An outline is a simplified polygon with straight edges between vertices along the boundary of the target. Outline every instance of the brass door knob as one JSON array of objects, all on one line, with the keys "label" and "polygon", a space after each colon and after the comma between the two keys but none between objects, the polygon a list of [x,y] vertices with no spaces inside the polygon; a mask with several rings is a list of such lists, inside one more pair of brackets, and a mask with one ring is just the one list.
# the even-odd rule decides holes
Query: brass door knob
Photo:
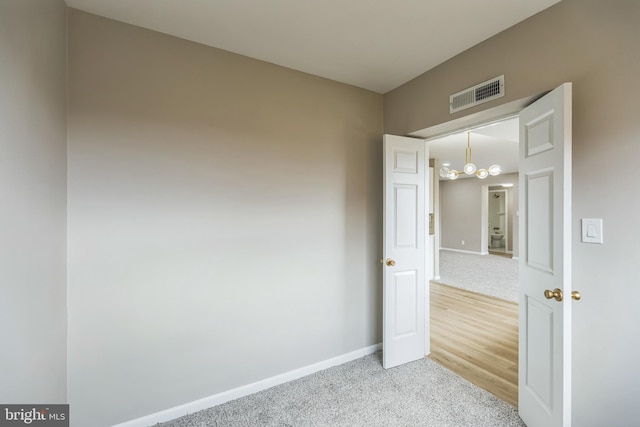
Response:
[{"label": "brass door knob", "polygon": [[545,298],[550,299],[554,299],[557,301],[562,301],[563,299],[563,293],[561,289],[557,288],[552,291],[550,290],[545,290],[544,293]]},{"label": "brass door knob", "polygon": [[393,259],[389,258],[387,258],[386,263],[386,265],[391,267],[396,265],[396,263]]},{"label": "brass door knob", "polygon": [[579,291],[572,291],[571,296],[572,299],[578,301],[581,299],[581,295]]}]

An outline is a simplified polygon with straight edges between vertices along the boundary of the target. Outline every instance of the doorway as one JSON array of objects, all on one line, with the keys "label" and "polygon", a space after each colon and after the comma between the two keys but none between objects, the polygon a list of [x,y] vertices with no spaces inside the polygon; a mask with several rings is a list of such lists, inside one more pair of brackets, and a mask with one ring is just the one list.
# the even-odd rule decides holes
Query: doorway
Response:
[{"label": "doorway", "polygon": [[488,218],[489,222],[487,227],[487,231],[489,235],[488,248],[489,253],[495,254],[506,253],[510,251],[509,244],[508,221],[508,215],[509,207],[507,201],[508,196],[507,191],[494,187],[490,187],[488,196]]},{"label": "doorway", "polygon": [[[513,202],[514,198],[514,190],[515,184],[512,182],[506,182],[499,185],[487,186],[487,211],[482,213],[482,227],[486,227],[487,235],[486,244],[483,240],[483,245],[486,245],[486,251],[490,254],[512,257],[514,244],[513,242],[514,228],[518,227],[516,214],[516,208]],[[482,197],[485,197],[484,190]]]},{"label": "doorway", "polygon": [[[519,118],[515,116],[455,132],[445,136],[428,140],[430,155],[438,190],[434,200],[434,211],[438,220],[435,250],[440,255],[434,268],[434,279],[456,286],[447,280],[458,280],[462,288],[496,297],[517,301],[517,269],[515,278],[510,272],[511,281],[494,279],[506,279],[505,275],[490,270],[496,268],[508,268],[500,260],[490,262],[494,257],[484,257],[490,253],[518,258],[519,233],[518,226],[518,192]],[[501,173],[480,178],[477,174],[461,174],[455,179],[451,179],[442,171],[462,170],[467,159],[472,160],[478,170],[495,165],[501,169]],[[466,274],[467,265],[470,269],[478,267],[488,274]],[[504,292],[491,292],[500,285],[507,287]],[[479,282],[484,280],[496,282],[489,286]],[[487,262],[486,268],[482,268],[483,261]]]},{"label": "doorway", "polygon": [[[438,271],[440,276],[430,284],[431,313],[431,358],[466,379],[515,406],[518,398],[518,260],[511,259],[518,225],[516,214],[517,210],[519,123],[517,116],[470,128],[428,141],[431,160],[435,174],[440,179],[436,204],[440,215]],[[452,180],[438,170],[443,167],[460,171],[470,156],[478,169],[498,165],[503,173],[481,179],[476,175],[461,175]]]},{"label": "doorway", "polygon": [[[523,138],[519,146],[520,184],[519,223],[523,233],[519,245],[523,252],[519,267],[519,293],[518,394],[519,415],[529,425],[558,427],[569,424],[571,419],[571,313],[572,299],[579,300],[579,294],[572,292],[571,239],[571,114],[572,83],[564,83],[531,103],[523,99],[416,132],[404,137],[407,151],[398,149],[394,155],[395,163],[391,166],[385,153],[385,168],[397,172],[412,170],[414,175],[423,174],[425,162],[420,160],[419,149],[429,150],[427,143],[432,137],[463,128],[469,129],[469,123],[477,126],[496,116],[498,111],[518,112],[521,119],[520,132]],[[393,218],[383,214],[383,231],[394,225],[400,230],[399,217],[395,219],[395,224],[388,220]],[[425,209],[420,208],[413,225],[425,224]],[[397,287],[398,283],[390,282],[385,274],[383,281],[383,290]],[[427,248],[421,241],[421,261],[429,261]],[[397,272],[395,259],[387,259],[386,263],[391,273]],[[435,207],[434,225],[437,231],[440,213]],[[441,236],[432,253],[435,260],[440,249]],[[383,352],[391,344],[383,332]],[[393,243],[385,240],[383,259]],[[415,295],[414,289],[425,287],[414,281],[416,286],[407,287]],[[385,195],[391,187],[385,174]],[[424,179],[425,191],[419,190],[419,194],[427,194],[428,180]],[[438,264],[434,262],[434,276],[439,276]],[[424,306],[424,300],[413,298],[417,305]],[[383,323],[386,315],[391,313],[383,307]],[[417,206],[413,197],[407,206]],[[413,137],[422,138],[422,143],[416,141]],[[411,232],[411,236],[425,236]]]}]

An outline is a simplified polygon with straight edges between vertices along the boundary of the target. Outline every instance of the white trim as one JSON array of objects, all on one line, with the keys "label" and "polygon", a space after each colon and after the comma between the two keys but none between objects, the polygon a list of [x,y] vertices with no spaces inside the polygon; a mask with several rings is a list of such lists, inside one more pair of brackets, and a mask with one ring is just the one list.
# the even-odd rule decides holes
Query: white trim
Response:
[{"label": "white trim", "polygon": [[478,255],[487,255],[490,253],[488,252],[481,252],[464,250],[449,248],[447,248],[441,247],[440,250],[444,250],[449,251],[463,253]]},{"label": "white trim", "polygon": [[487,250],[491,249],[489,234],[488,224],[489,220],[488,221],[489,213],[488,215],[489,207],[489,183],[481,186],[480,190],[481,192],[480,199],[481,197],[481,228],[480,232],[481,236],[480,247]]},{"label": "white trim", "polygon": [[382,348],[382,344],[378,343],[352,352],[268,378],[207,397],[158,412],[118,424],[112,427],[145,427],[168,421],[233,400],[300,378],[331,367],[346,363],[376,352]]},{"label": "white trim", "polygon": [[423,138],[428,141],[450,135],[475,129],[482,126],[501,121],[518,116],[519,112],[541,96],[543,93],[520,99],[491,108],[474,113],[410,133],[408,136],[419,138]]}]

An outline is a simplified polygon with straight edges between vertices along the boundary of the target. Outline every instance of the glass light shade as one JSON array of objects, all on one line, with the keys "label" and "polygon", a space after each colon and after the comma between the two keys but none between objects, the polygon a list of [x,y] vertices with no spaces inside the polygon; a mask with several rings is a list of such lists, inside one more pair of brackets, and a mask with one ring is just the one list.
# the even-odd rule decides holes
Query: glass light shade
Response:
[{"label": "glass light shade", "polygon": [[441,167],[439,173],[440,177],[445,178],[446,178],[450,175],[449,174],[450,171],[448,167]]},{"label": "glass light shade", "polygon": [[465,164],[463,169],[465,174],[469,175],[473,175],[476,171],[477,169],[475,164],[471,163],[466,163],[468,164]]},{"label": "glass light shade", "polygon": [[459,172],[456,170],[451,170],[449,173],[448,178],[452,180],[454,180],[458,178],[459,176]]},{"label": "glass light shade", "polygon": [[500,166],[498,165],[491,165],[488,170],[488,173],[493,176],[495,176],[499,175],[502,171]]},{"label": "glass light shade", "polygon": [[477,177],[480,179],[485,179],[489,174],[489,172],[485,169],[479,169],[476,173]]}]

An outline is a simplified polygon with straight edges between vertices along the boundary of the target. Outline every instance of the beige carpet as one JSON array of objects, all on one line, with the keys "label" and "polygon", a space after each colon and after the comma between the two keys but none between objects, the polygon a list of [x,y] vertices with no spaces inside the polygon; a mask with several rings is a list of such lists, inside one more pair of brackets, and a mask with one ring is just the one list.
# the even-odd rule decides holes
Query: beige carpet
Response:
[{"label": "beige carpet", "polygon": [[518,281],[519,261],[497,255],[477,255],[444,250],[440,250],[440,278],[437,282],[513,302],[518,302]]},{"label": "beige carpet", "polygon": [[381,352],[307,376],[285,384],[162,424],[166,427],[199,427],[210,426],[239,427],[268,426],[351,427],[355,426],[406,427],[525,427],[515,408],[486,391],[472,384],[427,358],[386,370],[381,367]]}]

